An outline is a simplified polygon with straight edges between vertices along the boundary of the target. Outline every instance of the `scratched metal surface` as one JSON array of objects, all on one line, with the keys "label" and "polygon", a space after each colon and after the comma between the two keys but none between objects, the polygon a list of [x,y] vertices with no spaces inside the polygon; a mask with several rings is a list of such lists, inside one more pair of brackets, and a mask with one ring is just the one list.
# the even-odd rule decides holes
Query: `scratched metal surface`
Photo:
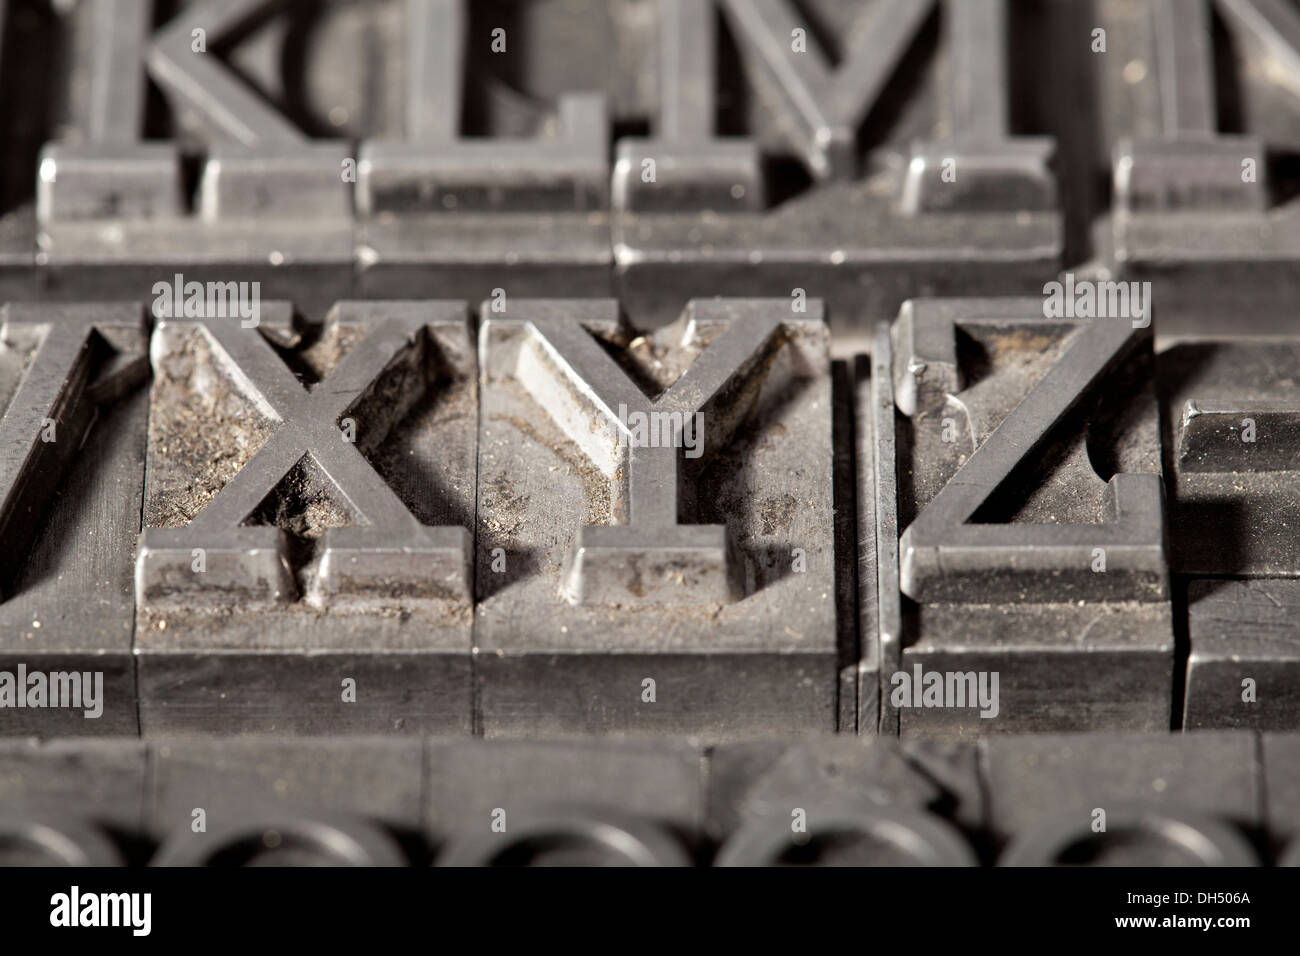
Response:
[{"label": "scratched metal surface", "polygon": [[[1189,735],[1105,734],[1002,736],[975,744],[824,735],[800,739],[772,738],[708,747],[690,738],[667,736],[654,740],[507,741],[385,736],[381,737],[0,741],[0,863],[208,866],[343,865],[553,866],[558,865],[1022,865],[1247,866],[1294,865],[1297,812],[1296,736],[1232,731]],[[1095,826],[1099,809],[1109,817],[1100,833]]]},{"label": "scratched metal surface", "polygon": [[[13,827],[64,812],[88,859],[224,860],[271,819],[295,833],[279,863],[311,860],[340,828],[362,862],[491,862],[473,822],[506,802],[523,807],[517,858],[563,863],[623,858],[602,833],[623,832],[634,862],[1195,862],[1281,862],[1295,833],[1300,687],[1300,3],[1286,0],[611,0],[6,0],[0,17],[0,738],[0,792],[14,797]],[[1133,839],[1088,844],[1086,812],[1107,803]],[[791,851],[787,804],[813,809],[826,838]],[[201,793],[226,827],[198,846],[182,834]],[[638,433],[638,415],[677,424]],[[880,835],[912,832],[909,851]],[[109,739],[31,744],[25,737]]]}]

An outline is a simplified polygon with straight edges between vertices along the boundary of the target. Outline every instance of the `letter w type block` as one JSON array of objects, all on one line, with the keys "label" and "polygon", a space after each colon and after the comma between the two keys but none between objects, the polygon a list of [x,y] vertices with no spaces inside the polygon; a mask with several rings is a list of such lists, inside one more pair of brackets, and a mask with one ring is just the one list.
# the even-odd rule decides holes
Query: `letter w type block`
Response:
[{"label": "letter w type block", "polygon": [[0,729],[4,735],[75,736],[136,734],[137,730],[134,669],[131,653],[134,607],[130,590],[134,541],[139,526],[146,422],[147,330],[142,307],[128,303],[12,304],[4,306],[0,340],[0,585],[0,670],[14,673],[20,664],[34,671],[102,675],[101,715],[87,720],[81,708],[6,709]]}]

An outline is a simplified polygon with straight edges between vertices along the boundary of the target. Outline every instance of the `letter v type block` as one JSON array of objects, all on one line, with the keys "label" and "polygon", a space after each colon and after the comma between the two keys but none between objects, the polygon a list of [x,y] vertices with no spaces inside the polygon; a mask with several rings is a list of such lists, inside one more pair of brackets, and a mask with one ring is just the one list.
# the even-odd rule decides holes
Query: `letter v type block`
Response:
[{"label": "letter v type block", "polygon": [[[893,373],[899,428],[899,584],[912,603],[903,606],[903,642],[889,642],[881,669],[882,726],[901,714],[901,732],[977,733],[1098,728],[1165,729],[1169,719],[1173,646],[1162,493],[1158,411],[1151,378],[1150,331],[1119,317],[1082,321],[1043,319],[1040,299],[961,299],[906,302],[893,329]],[[889,680],[898,669],[908,673],[918,664],[926,671],[1000,673],[1001,703],[997,719],[981,719],[975,710],[894,708]]]},{"label": "letter v type block", "polygon": [[819,301],[797,316],[786,299],[692,301],[677,322],[645,336],[626,327],[613,300],[513,300],[500,318],[487,307],[480,333],[481,394],[476,653],[483,730],[489,734],[588,732],[694,732],[721,735],[785,728],[833,729],[836,679],[831,520],[831,437],[828,338]]},{"label": "letter v type block", "polygon": [[[100,699],[89,707],[6,710],[0,734],[47,735],[135,734],[137,730],[135,687],[131,650],[134,609],[131,588],[133,542],[139,527],[146,420],[147,331],[141,307],[129,304],[5,305],[0,340],[0,588],[0,670],[78,674],[84,694],[94,692],[94,672],[103,673]],[[101,715],[89,720],[84,714],[102,704]]]},{"label": "letter v type block", "polygon": [[220,320],[160,321],[150,346],[154,368],[145,513],[136,571],[142,724],[146,729],[189,730],[220,717],[223,726],[242,730],[361,731],[469,728],[470,537],[467,527],[472,519],[476,406],[474,358],[464,304],[448,302],[338,303],[322,327],[298,329],[285,303],[264,307],[260,329]]}]

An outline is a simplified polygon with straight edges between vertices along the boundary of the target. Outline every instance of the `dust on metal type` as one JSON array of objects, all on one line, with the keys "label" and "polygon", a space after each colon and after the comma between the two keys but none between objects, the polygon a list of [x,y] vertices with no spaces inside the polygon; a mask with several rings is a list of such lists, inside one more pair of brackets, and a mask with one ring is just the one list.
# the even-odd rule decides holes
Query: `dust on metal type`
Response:
[{"label": "dust on metal type", "polygon": [[227,729],[273,731],[468,729],[470,720],[471,542],[477,397],[474,354],[464,304],[444,302],[339,303],[320,328],[297,328],[287,305],[271,304],[255,329],[227,320],[165,319],[153,329],[149,466],[135,580],[142,730],[152,734],[201,729],[217,717]]}]

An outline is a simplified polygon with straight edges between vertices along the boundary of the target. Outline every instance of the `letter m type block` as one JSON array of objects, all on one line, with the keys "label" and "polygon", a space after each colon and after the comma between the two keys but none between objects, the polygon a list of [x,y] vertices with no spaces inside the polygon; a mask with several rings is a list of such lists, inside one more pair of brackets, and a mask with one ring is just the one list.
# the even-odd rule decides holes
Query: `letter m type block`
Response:
[{"label": "letter m type block", "polygon": [[[454,302],[341,303],[320,327],[296,326],[285,303],[266,304],[258,329],[221,319],[160,321],[150,344],[154,370],[144,520],[136,568],[142,723],[146,729],[191,730],[219,718],[225,726],[252,731],[328,731],[468,729],[469,720],[470,541],[476,416],[475,365],[465,306]],[[343,700],[343,680],[355,681],[355,700]]]},{"label": "letter m type block", "polygon": [[[828,339],[820,301],[794,315],[787,300],[695,300],[672,325],[643,336],[625,325],[614,300],[512,300],[505,315],[485,308],[480,337],[481,393],[476,648],[481,716],[486,734],[689,732],[723,735],[781,729],[833,729],[836,684],[832,546],[831,435]],[[653,701],[643,694],[645,679],[654,680]]]}]

